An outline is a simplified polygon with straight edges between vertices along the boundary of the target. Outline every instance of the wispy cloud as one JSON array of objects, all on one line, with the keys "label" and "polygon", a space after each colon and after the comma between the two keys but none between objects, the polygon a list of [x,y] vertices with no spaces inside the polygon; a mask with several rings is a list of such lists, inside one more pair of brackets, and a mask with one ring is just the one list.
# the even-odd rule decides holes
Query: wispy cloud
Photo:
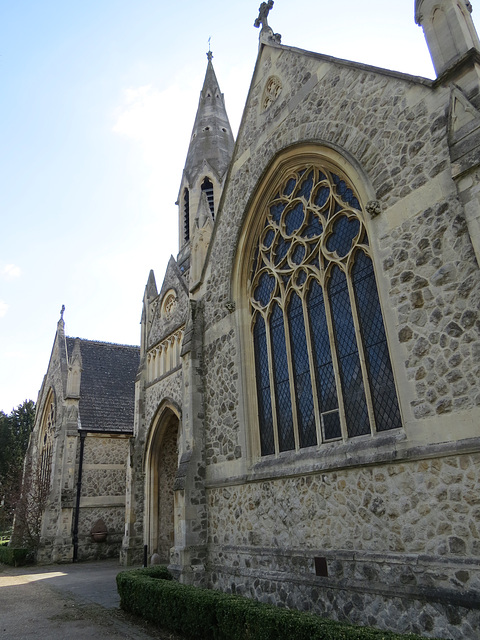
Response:
[{"label": "wispy cloud", "polygon": [[21,273],[21,269],[17,265],[11,264],[7,264],[1,269],[0,273],[1,277],[5,280],[9,280],[20,277]]},{"label": "wispy cloud", "polygon": [[9,306],[6,302],[0,299],[0,318],[5,316],[8,310]]}]

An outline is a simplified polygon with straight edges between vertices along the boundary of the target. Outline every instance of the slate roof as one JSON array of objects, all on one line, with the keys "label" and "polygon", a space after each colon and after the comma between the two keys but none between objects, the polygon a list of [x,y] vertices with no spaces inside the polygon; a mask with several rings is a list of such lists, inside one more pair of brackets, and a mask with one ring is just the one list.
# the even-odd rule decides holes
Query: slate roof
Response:
[{"label": "slate roof", "polygon": [[[80,391],[79,412],[82,429],[101,432],[110,432],[133,433],[134,415],[134,384],[139,364],[140,349],[136,346],[121,345],[80,339],[80,349],[82,361],[81,386]],[[66,337],[69,361],[70,360],[76,338]]]}]

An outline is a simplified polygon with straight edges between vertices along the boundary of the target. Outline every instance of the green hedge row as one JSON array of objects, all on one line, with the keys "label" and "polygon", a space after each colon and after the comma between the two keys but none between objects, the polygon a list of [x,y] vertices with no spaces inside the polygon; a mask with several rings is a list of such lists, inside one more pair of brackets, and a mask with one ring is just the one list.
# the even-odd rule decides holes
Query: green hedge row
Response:
[{"label": "green hedge row", "polygon": [[8,564],[15,566],[22,566],[33,561],[32,554],[30,550],[23,548],[19,548],[11,547],[4,545],[0,545],[0,563]]},{"label": "green hedge row", "polygon": [[419,636],[411,635],[407,636],[365,627],[356,627],[331,621],[311,614],[264,604],[244,597],[183,585],[173,580],[165,567],[153,567],[122,572],[117,575],[117,585],[123,609],[150,621],[167,630],[181,633],[192,640],[398,640],[420,640]]}]

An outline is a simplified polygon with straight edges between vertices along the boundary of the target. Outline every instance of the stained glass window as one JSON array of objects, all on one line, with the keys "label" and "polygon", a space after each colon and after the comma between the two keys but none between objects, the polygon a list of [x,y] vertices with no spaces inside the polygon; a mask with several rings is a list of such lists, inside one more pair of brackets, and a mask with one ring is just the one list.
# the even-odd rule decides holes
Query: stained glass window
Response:
[{"label": "stained glass window", "polygon": [[262,456],[319,445],[324,442],[352,438],[400,427],[401,419],[369,245],[358,195],[347,177],[330,168],[304,165],[286,177],[264,209],[264,220],[251,264],[250,292],[261,449]]}]

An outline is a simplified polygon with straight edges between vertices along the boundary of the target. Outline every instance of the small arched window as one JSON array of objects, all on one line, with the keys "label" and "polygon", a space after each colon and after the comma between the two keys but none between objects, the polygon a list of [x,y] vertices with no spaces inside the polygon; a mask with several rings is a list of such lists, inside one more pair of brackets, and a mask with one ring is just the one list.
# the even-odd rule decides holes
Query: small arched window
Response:
[{"label": "small arched window", "polygon": [[211,181],[208,177],[205,177],[201,185],[201,189],[206,195],[212,218],[214,218],[214,194],[213,185]]},{"label": "small arched window", "polygon": [[251,328],[254,350],[261,452],[262,456],[318,445],[324,442],[355,437],[401,427],[401,419],[367,234],[357,194],[347,178],[337,168],[308,164],[290,172],[260,212],[263,218],[250,269]]},{"label": "small arched window", "polygon": [[184,217],[184,242],[188,242],[190,238],[190,227],[189,204],[189,190],[185,187],[183,199]]},{"label": "small arched window", "polygon": [[53,392],[50,392],[47,401],[45,405],[39,444],[40,454],[40,478],[41,488],[44,493],[49,490],[51,471],[53,452],[55,425],[55,402]]}]

